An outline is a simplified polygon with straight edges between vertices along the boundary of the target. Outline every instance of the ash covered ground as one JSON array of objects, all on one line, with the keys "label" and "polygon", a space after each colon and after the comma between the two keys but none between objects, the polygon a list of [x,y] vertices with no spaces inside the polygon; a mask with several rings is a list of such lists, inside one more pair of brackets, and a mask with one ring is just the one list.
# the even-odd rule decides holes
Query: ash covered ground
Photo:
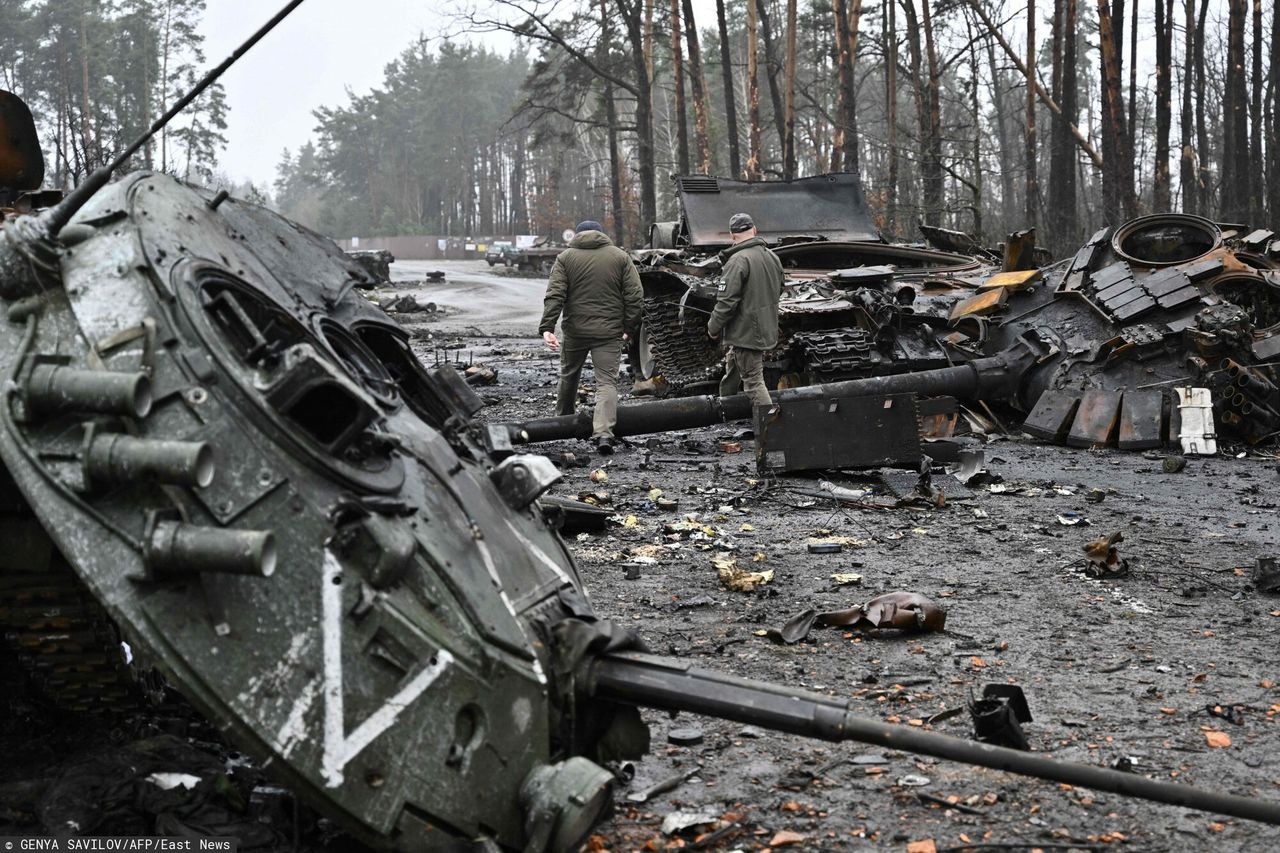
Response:
[{"label": "ash covered ground", "polygon": [[[962,736],[973,733],[965,702],[992,682],[1022,685],[1034,719],[1023,728],[1036,752],[1248,796],[1280,800],[1280,667],[1275,663],[1280,597],[1254,590],[1251,569],[1259,556],[1280,556],[1280,473],[1275,452],[1189,460],[1181,472],[1165,473],[1165,454],[1070,450],[1005,436],[985,443],[986,468],[999,479],[967,491],[940,479],[947,505],[916,501],[901,505],[873,478],[834,473],[769,480],[755,473],[752,442],[736,424],[630,440],[614,457],[596,456],[586,442],[559,442],[535,448],[563,465],[562,496],[602,492],[617,520],[601,533],[569,538],[599,614],[633,627],[653,651],[704,667],[845,698],[865,717]],[[655,744],[651,756],[623,768],[614,815],[591,841],[594,850],[765,849],[1007,850],[1011,849],[1272,850],[1280,836],[1273,827],[857,744],[832,745],[714,719],[645,712]],[[237,834],[244,849],[349,851],[359,848],[227,747],[189,708],[165,706],[105,730],[96,721],[11,715],[0,724],[0,834],[38,834],[71,819],[120,830]],[[481,416],[496,423],[551,413],[557,362],[535,336],[545,280],[491,273],[480,261],[397,264],[396,283],[370,296],[380,300],[409,296],[438,310],[399,314],[425,364],[444,359],[490,366],[498,381],[477,389],[487,403]],[[945,632],[864,636],[832,628],[815,628],[806,642],[778,646],[762,635],[804,609],[838,610],[895,590],[921,594],[947,609]],[[152,767],[177,763],[210,780],[234,768],[232,788],[199,796],[137,783]],[[1116,531],[1130,571],[1099,581],[1085,575],[1082,547]],[[773,576],[752,593],[729,590],[720,582],[716,560]],[[813,496],[823,479],[867,494],[853,503]],[[807,543],[817,537],[841,539],[840,553],[810,554]],[[628,797],[672,778],[682,781],[639,805]],[[446,271],[443,283],[417,283],[432,268]],[[861,574],[859,585],[838,585],[836,574]],[[658,510],[654,488],[679,508]],[[738,440],[740,453],[722,451],[725,439]]]},{"label": "ash covered ground", "polygon": [[[635,628],[653,651],[703,666],[849,699],[865,716],[967,737],[973,732],[967,712],[929,723],[994,683],[1021,684],[1035,720],[1023,727],[1033,749],[1063,760],[1130,767],[1141,774],[1244,795],[1280,800],[1280,668],[1274,653],[1280,622],[1280,596],[1258,593],[1250,580],[1255,560],[1280,553],[1280,475],[1275,454],[1229,448],[1219,458],[1189,459],[1181,472],[1165,473],[1165,453],[1051,448],[1015,435],[986,442],[986,468],[1001,481],[950,493],[945,506],[885,506],[894,502],[874,480],[848,473],[766,479],[756,473],[750,439],[738,454],[721,451],[721,440],[738,438],[743,424],[630,440],[613,458],[594,455],[586,442],[554,442],[536,448],[554,460],[573,455],[554,494],[604,493],[618,520],[603,533],[570,538],[598,612]],[[806,849],[1016,849],[1275,850],[1280,834],[1264,825],[872,747],[825,744],[713,719],[646,712],[655,748],[618,792],[616,813],[592,843],[610,850],[698,847],[725,850],[791,845]],[[450,281],[414,291],[447,309],[426,320],[402,316],[425,362],[443,357],[495,367],[498,383],[478,389],[488,404],[480,417],[497,422],[551,414],[557,361],[534,336],[544,281],[483,273],[480,262],[444,264]],[[779,646],[760,634],[807,608],[835,611],[898,589],[925,595],[947,610],[945,632],[894,636],[815,629],[805,643]],[[1131,571],[1123,577],[1094,580],[1083,571],[1083,545],[1115,531]],[[714,559],[774,575],[753,593],[731,591],[721,584]],[[811,497],[822,478],[852,489],[874,488],[861,507]],[[626,797],[664,780],[694,773],[675,788],[637,806]],[[840,554],[810,554],[810,538],[843,537]],[[668,742],[671,729],[699,729],[703,742],[689,747]],[[663,532],[692,515],[708,531]],[[653,490],[678,501],[678,510],[657,510]],[[832,574],[860,573],[860,585],[838,586]],[[397,265],[396,278],[413,279],[420,265]],[[663,834],[663,822],[692,824],[686,831]]]}]

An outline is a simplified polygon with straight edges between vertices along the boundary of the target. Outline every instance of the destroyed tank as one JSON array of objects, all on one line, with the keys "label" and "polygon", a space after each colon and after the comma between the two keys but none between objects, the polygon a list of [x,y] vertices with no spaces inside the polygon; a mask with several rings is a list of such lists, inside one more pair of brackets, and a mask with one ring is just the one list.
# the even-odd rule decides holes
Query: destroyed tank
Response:
[{"label": "destroyed tank", "polygon": [[[809,239],[794,245],[782,240],[777,252],[837,253],[840,261],[864,265],[836,271],[813,269],[804,272],[820,290],[810,303],[796,300],[795,282],[780,314],[780,345],[769,357],[775,369],[766,378],[780,401],[895,392],[993,403],[1031,435],[1060,443],[1140,449],[1178,442],[1185,408],[1198,423],[1181,442],[1189,452],[1214,452],[1217,430],[1253,445],[1274,440],[1280,432],[1280,243],[1272,230],[1224,224],[1185,214],[1156,214],[1097,231],[1073,258],[1040,268],[1031,264],[1033,233],[1012,235],[999,268],[991,254],[965,265],[907,274],[881,266],[879,254],[859,260],[856,251],[900,253],[904,248]],[[635,360],[660,374],[676,376],[674,392],[714,391],[721,349],[704,334],[706,312],[714,304],[717,261],[709,256],[696,263],[682,251],[638,252],[646,284],[646,327]],[[618,434],[685,428],[753,416],[747,404],[711,399],[622,407]],[[962,375],[948,367],[992,358],[1033,338],[1043,352],[1017,381],[940,383],[931,377]],[[770,184],[740,184],[722,210],[694,193],[682,193],[685,211],[710,207],[721,220],[729,208],[776,210],[767,204],[750,207],[751,194],[768,195]],[[565,417],[513,425],[512,435],[540,440],[584,434],[581,418]],[[827,315],[854,323],[846,329],[818,333],[786,331],[812,313],[810,306],[842,305]],[[825,340],[861,338],[860,356],[838,346],[832,360],[808,359],[815,336]],[[655,240],[667,240],[691,227],[682,222],[672,229],[657,229]],[[800,393],[786,389],[813,383],[813,389]],[[854,181],[844,192],[859,200]],[[788,277],[800,275],[790,263]],[[782,195],[795,188],[781,183]]]},{"label": "destroyed tank", "polygon": [[[36,680],[63,699],[83,699],[107,669],[121,694],[140,665],[154,666],[233,743],[360,841],[389,850],[521,849],[526,851],[573,851],[610,808],[612,774],[601,764],[618,757],[639,757],[649,746],[637,706],[699,712],[832,741],[856,740],[1280,824],[1280,806],[856,717],[846,701],[705,671],[647,655],[635,636],[598,617],[557,526],[557,510],[541,496],[559,476],[546,458],[513,452],[507,430],[475,420],[482,403],[450,367],[426,371],[410,350],[405,334],[357,290],[367,274],[332,242],[261,207],[145,171],[107,181],[146,136],[46,211],[6,219],[0,228],[0,367],[7,373],[0,402],[1,491],[9,547],[0,568],[2,588],[21,590],[25,604],[7,608],[8,617],[35,621],[17,634],[52,645],[17,650]],[[156,124],[152,133],[221,72],[212,73]],[[297,5],[296,0],[221,67],[225,68]],[[56,694],[69,675],[87,683],[65,695]],[[84,619],[83,631],[69,631],[60,619]],[[121,653],[121,638],[132,651],[131,663]]]},{"label": "destroyed tank", "polygon": [[779,312],[779,343],[765,358],[769,384],[784,387],[945,366],[950,362],[934,333],[945,328],[950,307],[966,291],[956,278],[992,271],[993,258],[983,254],[968,255],[885,242],[875,225],[856,174],[836,173],[785,181],[750,182],[707,176],[679,176],[674,179],[680,219],[651,226],[648,248],[634,252],[645,296],[643,324],[630,360],[637,378],[661,378],[660,386],[665,394],[691,394],[712,391],[722,372],[723,348],[704,333],[707,319],[716,302],[721,250],[731,245],[728,222],[732,214],[746,211],[783,264],[786,280]]}]

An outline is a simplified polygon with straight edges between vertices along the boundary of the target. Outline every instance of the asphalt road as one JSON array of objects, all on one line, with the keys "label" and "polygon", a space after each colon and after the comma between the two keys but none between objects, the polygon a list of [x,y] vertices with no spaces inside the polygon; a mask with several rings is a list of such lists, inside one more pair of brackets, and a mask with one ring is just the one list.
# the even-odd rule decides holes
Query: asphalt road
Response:
[{"label": "asphalt road", "polygon": [[[432,320],[432,328],[443,333],[463,332],[478,326],[493,338],[513,335],[536,336],[547,279],[509,274],[500,266],[490,269],[484,261],[447,261],[399,261],[392,265],[392,278],[396,293],[411,293],[421,302],[434,302],[445,308],[443,316]],[[439,283],[424,281],[425,275],[434,270],[445,270],[445,280]],[[420,282],[417,286],[405,288],[410,282]]]}]

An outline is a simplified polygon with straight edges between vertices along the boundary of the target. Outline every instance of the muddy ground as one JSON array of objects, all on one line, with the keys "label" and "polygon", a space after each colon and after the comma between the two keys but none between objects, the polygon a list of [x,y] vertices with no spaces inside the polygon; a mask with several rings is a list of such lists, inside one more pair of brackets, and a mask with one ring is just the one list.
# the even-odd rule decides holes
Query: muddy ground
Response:
[{"label": "muddy ground", "polygon": [[[731,455],[718,446],[744,428],[739,423],[632,441],[611,458],[594,455],[584,441],[542,445],[553,461],[570,452],[585,466],[565,466],[559,495],[605,490],[618,519],[605,534],[579,535],[573,544],[598,612],[634,627],[654,651],[747,677],[776,681],[843,698],[868,717],[964,736],[973,732],[968,713],[929,723],[995,681],[1022,685],[1035,721],[1023,727],[1033,749],[1067,761],[1130,766],[1140,774],[1243,795],[1280,799],[1280,666],[1276,662],[1280,598],[1253,590],[1251,569],[1259,556],[1280,556],[1280,474],[1274,452],[1189,459],[1183,471],[1165,474],[1163,453],[1051,448],[1014,435],[985,442],[986,468],[1003,481],[970,491],[952,487],[945,507],[889,507],[880,488],[859,508],[805,495],[825,479],[856,489],[875,481],[847,473],[765,479],[756,474],[751,440]],[[656,747],[619,791],[616,814],[595,839],[601,849],[624,850],[690,845],[711,827],[741,824],[707,849],[755,849],[791,841],[806,849],[907,849],[910,843],[931,841],[937,849],[1269,850],[1280,846],[1280,832],[1260,824],[876,748],[814,742],[719,720],[646,712]],[[505,304],[492,328],[485,328],[485,296],[427,286],[452,312],[423,323],[404,316],[428,361],[447,343],[455,357],[496,367],[499,382],[481,389],[492,422],[550,414],[557,361],[515,317],[536,317],[543,283],[521,278],[505,288],[522,307]],[[760,635],[803,609],[838,610],[896,589],[925,595],[947,609],[945,632],[878,638],[816,628],[807,642],[783,647]],[[1115,531],[1131,570],[1125,576],[1095,581],[1083,571],[1083,545]],[[754,593],[731,592],[720,583],[712,558],[776,574]],[[637,808],[626,795],[694,768],[697,775]],[[693,515],[714,531],[701,542],[665,535],[663,527]],[[663,820],[674,813],[699,813],[715,822],[665,837]],[[810,555],[806,542],[820,534],[848,537],[842,553]],[[700,728],[701,745],[668,744],[670,728]],[[657,511],[649,491],[679,500],[678,511]],[[861,573],[861,585],[836,587],[831,574]],[[609,474],[603,486],[589,479],[596,468]]]},{"label": "muddy ground", "polygon": [[[947,501],[896,506],[876,480],[847,473],[767,479],[756,474],[750,438],[733,454],[719,446],[744,426],[721,426],[631,441],[607,459],[582,442],[558,442],[538,449],[557,462],[571,452],[558,495],[604,492],[617,520],[604,532],[571,540],[598,612],[633,627],[653,651],[715,669],[840,697],[866,717],[965,737],[973,731],[966,711],[941,719],[993,682],[1022,685],[1034,719],[1024,727],[1033,750],[1066,760],[1131,767],[1141,775],[1280,801],[1280,667],[1276,662],[1280,599],[1253,590],[1250,571],[1258,556],[1280,556],[1280,474],[1275,453],[1188,460],[1185,470],[1165,474],[1163,453],[1070,450],[1005,436],[985,441],[986,468],[999,479],[970,491],[941,480]],[[1280,831],[1258,824],[866,746],[824,744],[719,720],[645,712],[655,743],[651,756],[618,771],[634,777],[618,787],[616,812],[592,841],[593,850],[698,849],[927,850],[1093,849],[1258,851],[1280,849]],[[396,282],[374,298],[410,295],[438,311],[400,315],[422,359],[485,363],[497,370],[497,383],[479,388],[491,422],[551,413],[557,362],[535,336],[544,281],[492,272],[481,262],[397,264]],[[146,735],[156,751],[194,744],[242,769],[244,791],[253,791],[249,812],[174,818],[237,833],[257,829],[275,849],[352,851],[354,844],[294,805],[288,793],[223,749],[204,725],[178,708],[107,731],[28,716],[0,718],[0,834],[34,832],[30,805],[51,782],[53,769]],[[761,634],[807,608],[838,610],[898,589],[927,596],[947,610],[945,632],[899,636],[861,636],[835,629],[815,629],[806,643],[778,646]],[[1083,573],[1083,544],[1118,531],[1129,574],[1098,581]],[[774,574],[771,582],[748,594],[723,587],[712,559]],[[822,479],[871,492],[854,506],[812,496]],[[688,779],[639,806],[627,796],[677,774]],[[814,536],[844,537],[840,554],[810,554],[806,543]],[[114,764],[68,777],[70,782],[117,778]],[[672,728],[699,730],[700,744],[669,743]],[[663,822],[682,814],[693,826],[664,835]],[[652,489],[678,501],[677,510],[657,510]],[[691,516],[709,530],[663,531]],[[412,283],[437,267],[447,273],[443,283]],[[861,585],[837,586],[838,573],[861,574]],[[597,469],[607,472],[607,484],[590,480]]]}]

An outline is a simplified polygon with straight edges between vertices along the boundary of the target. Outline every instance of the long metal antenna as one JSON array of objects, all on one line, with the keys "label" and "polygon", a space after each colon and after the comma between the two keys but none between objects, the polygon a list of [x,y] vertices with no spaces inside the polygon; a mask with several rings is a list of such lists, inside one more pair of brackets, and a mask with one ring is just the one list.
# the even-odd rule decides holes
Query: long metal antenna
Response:
[{"label": "long metal antenna", "polygon": [[94,171],[59,203],[41,215],[53,239],[81,207],[109,182],[114,172],[146,144],[176,116],[207,89],[237,61],[305,1],[291,1],[220,64],[208,72],[192,89],[181,98],[142,135],[117,156],[112,162]]}]

